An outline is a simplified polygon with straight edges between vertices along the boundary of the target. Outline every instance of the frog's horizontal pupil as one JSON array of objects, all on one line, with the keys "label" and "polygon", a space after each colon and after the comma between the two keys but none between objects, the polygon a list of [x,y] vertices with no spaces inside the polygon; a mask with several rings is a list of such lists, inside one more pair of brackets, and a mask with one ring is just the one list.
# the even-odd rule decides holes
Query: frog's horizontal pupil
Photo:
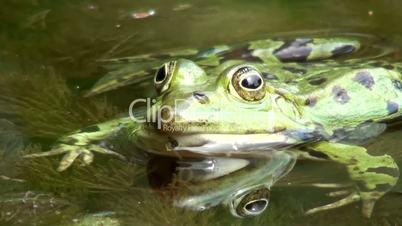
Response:
[{"label": "frog's horizontal pupil", "polygon": [[260,76],[256,75],[250,75],[242,80],[241,83],[242,86],[249,89],[255,89],[259,88],[262,82],[262,80]]},{"label": "frog's horizontal pupil", "polygon": [[155,79],[156,82],[160,82],[164,80],[166,76],[166,72],[165,65],[164,65],[158,69]]},{"label": "frog's horizontal pupil", "polygon": [[268,203],[266,200],[257,200],[249,203],[245,206],[246,210],[253,213],[257,213],[263,211],[266,207]]}]

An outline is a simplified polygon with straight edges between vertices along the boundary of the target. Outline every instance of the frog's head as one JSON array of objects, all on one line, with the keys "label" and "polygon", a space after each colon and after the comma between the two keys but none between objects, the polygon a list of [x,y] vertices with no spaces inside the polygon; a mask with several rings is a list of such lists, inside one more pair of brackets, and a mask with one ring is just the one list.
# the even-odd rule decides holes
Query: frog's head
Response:
[{"label": "frog's head", "polygon": [[[174,150],[184,149],[189,150],[193,147],[208,146],[207,150],[202,150],[209,152],[213,149],[222,150],[226,148],[227,144],[218,145],[219,141],[230,140],[245,141],[251,138],[244,135],[267,134],[271,132],[269,126],[272,121],[272,112],[269,111],[272,105],[272,96],[267,90],[266,85],[261,74],[255,66],[236,61],[221,65],[212,69],[208,69],[208,73],[194,62],[184,59],[180,59],[163,64],[156,73],[154,79],[154,84],[159,95],[157,101],[153,106],[153,111],[157,111],[157,126],[160,131],[175,139]],[[211,143],[216,144],[211,147]],[[258,141],[254,140],[255,145]]]},{"label": "frog's head", "polygon": [[[244,150],[245,151],[257,151],[261,149],[276,148],[271,145],[283,145],[289,138],[277,133],[295,124],[293,120],[288,117],[288,113],[295,109],[283,111],[283,106],[289,106],[282,99],[278,99],[272,91],[272,87],[266,84],[261,74],[256,66],[239,61],[231,61],[213,68],[203,69],[191,60],[180,59],[163,64],[157,71],[154,78],[154,84],[159,95],[151,110],[157,119],[155,125],[160,132],[168,137],[170,144],[166,144],[167,149],[176,151],[183,150],[205,154]],[[273,109],[274,105],[281,105],[280,109]]]},{"label": "frog's head", "polygon": [[168,133],[175,129],[174,132],[185,133],[251,133],[250,128],[253,128],[253,132],[265,132],[266,128],[260,124],[262,119],[266,114],[266,111],[269,106],[270,99],[266,97],[265,84],[262,77],[256,68],[251,65],[241,64],[224,65],[215,69],[210,71],[208,76],[203,69],[193,62],[185,59],[180,59],[175,61],[169,62],[160,67],[155,76],[154,83],[159,96],[158,102],[156,106],[160,108],[160,114],[158,120],[160,120],[161,130]]}]

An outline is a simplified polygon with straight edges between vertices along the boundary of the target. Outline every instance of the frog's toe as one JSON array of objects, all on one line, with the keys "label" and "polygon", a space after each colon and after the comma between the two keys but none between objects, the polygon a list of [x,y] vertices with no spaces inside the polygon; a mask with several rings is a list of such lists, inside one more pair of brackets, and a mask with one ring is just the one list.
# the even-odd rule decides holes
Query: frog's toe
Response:
[{"label": "frog's toe", "polygon": [[375,202],[377,200],[362,200],[362,212],[363,216],[368,217],[366,218],[370,218],[372,214],[374,208]]},{"label": "frog's toe", "polygon": [[353,192],[344,198],[333,203],[311,209],[305,212],[306,215],[308,215],[312,214],[326,210],[328,210],[344,206],[349,204],[355,202],[359,201],[361,199],[360,196],[356,190],[355,192]]},{"label": "frog's toe", "polygon": [[90,165],[93,162],[94,158],[94,154],[92,152],[88,151],[86,152],[81,155],[81,159],[84,166]]},{"label": "frog's toe", "polygon": [[59,171],[63,171],[70,167],[75,160],[76,160],[79,156],[82,161],[82,165],[85,166],[89,165],[93,162],[94,158],[94,156],[93,152],[97,152],[98,153],[111,155],[115,156],[123,160],[127,159],[122,155],[118,153],[101,147],[96,145],[88,145],[84,147],[80,147],[74,146],[74,148],[70,148],[69,152],[65,155],[59,165],[58,170]]},{"label": "frog's toe", "polygon": [[62,148],[58,148],[45,152],[29,154],[22,156],[25,158],[33,158],[42,157],[58,155],[68,152],[69,151]]},{"label": "frog's toe", "polygon": [[57,170],[60,172],[65,170],[72,165],[72,164],[78,156],[80,156],[81,153],[82,155],[82,151],[77,150],[73,151],[75,150],[69,152],[65,155],[64,155],[61,161]]},{"label": "frog's toe", "polygon": [[75,160],[79,157],[82,161],[82,165],[86,166],[91,164],[94,160],[94,156],[93,152],[104,154],[112,155],[117,157],[123,160],[125,160],[124,156],[118,153],[104,148],[97,145],[73,145],[61,144],[52,150],[46,152],[30,154],[23,157],[27,158],[31,158],[51,156],[65,154],[62,159],[57,169],[60,172],[65,170],[71,166]]},{"label": "frog's toe", "polygon": [[126,158],[122,155],[118,153],[107,149],[100,146],[95,145],[91,145],[89,148],[90,151],[91,149],[91,151],[103,154],[112,155],[117,157],[123,160],[126,160]]}]

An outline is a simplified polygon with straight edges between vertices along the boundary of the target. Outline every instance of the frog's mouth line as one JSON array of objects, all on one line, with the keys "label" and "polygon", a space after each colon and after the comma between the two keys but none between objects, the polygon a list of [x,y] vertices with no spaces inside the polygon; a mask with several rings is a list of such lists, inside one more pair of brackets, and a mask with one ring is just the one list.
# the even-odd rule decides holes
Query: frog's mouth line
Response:
[{"label": "frog's mouth line", "polygon": [[280,133],[276,133],[274,134],[195,134],[175,136],[172,137],[176,144],[171,147],[171,151],[188,151],[206,155],[214,154],[227,153],[231,154],[238,153],[242,153],[246,154],[251,152],[265,150],[263,151],[272,150],[276,150],[296,144],[300,141]]},{"label": "frog's mouth line", "polygon": [[139,148],[145,149],[148,152],[163,155],[182,157],[187,156],[226,156],[235,157],[260,156],[262,157],[270,155],[270,152],[292,148],[296,145],[307,141],[286,131],[276,133],[246,134],[202,133],[191,133],[187,134],[177,133],[161,133],[153,127],[148,127],[150,128],[137,134],[137,137],[141,137],[139,143]]}]

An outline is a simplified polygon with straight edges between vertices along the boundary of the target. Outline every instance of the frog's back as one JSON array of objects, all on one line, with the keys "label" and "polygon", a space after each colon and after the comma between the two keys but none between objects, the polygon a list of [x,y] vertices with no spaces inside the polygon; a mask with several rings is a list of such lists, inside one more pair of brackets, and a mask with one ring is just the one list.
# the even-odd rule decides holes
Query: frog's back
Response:
[{"label": "frog's back", "polygon": [[299,81],[297,84],[300,94],[306,97],[306,107],[304,108],[306,116],[328,128],[333,129],[348,127],[354,127],[362,123],[369,121],[379,122],[395,118],[402,115],[402,76],[399,71],[382,68],[370,68],[368,67],[359,69],[341,68],[310,76]]}]

